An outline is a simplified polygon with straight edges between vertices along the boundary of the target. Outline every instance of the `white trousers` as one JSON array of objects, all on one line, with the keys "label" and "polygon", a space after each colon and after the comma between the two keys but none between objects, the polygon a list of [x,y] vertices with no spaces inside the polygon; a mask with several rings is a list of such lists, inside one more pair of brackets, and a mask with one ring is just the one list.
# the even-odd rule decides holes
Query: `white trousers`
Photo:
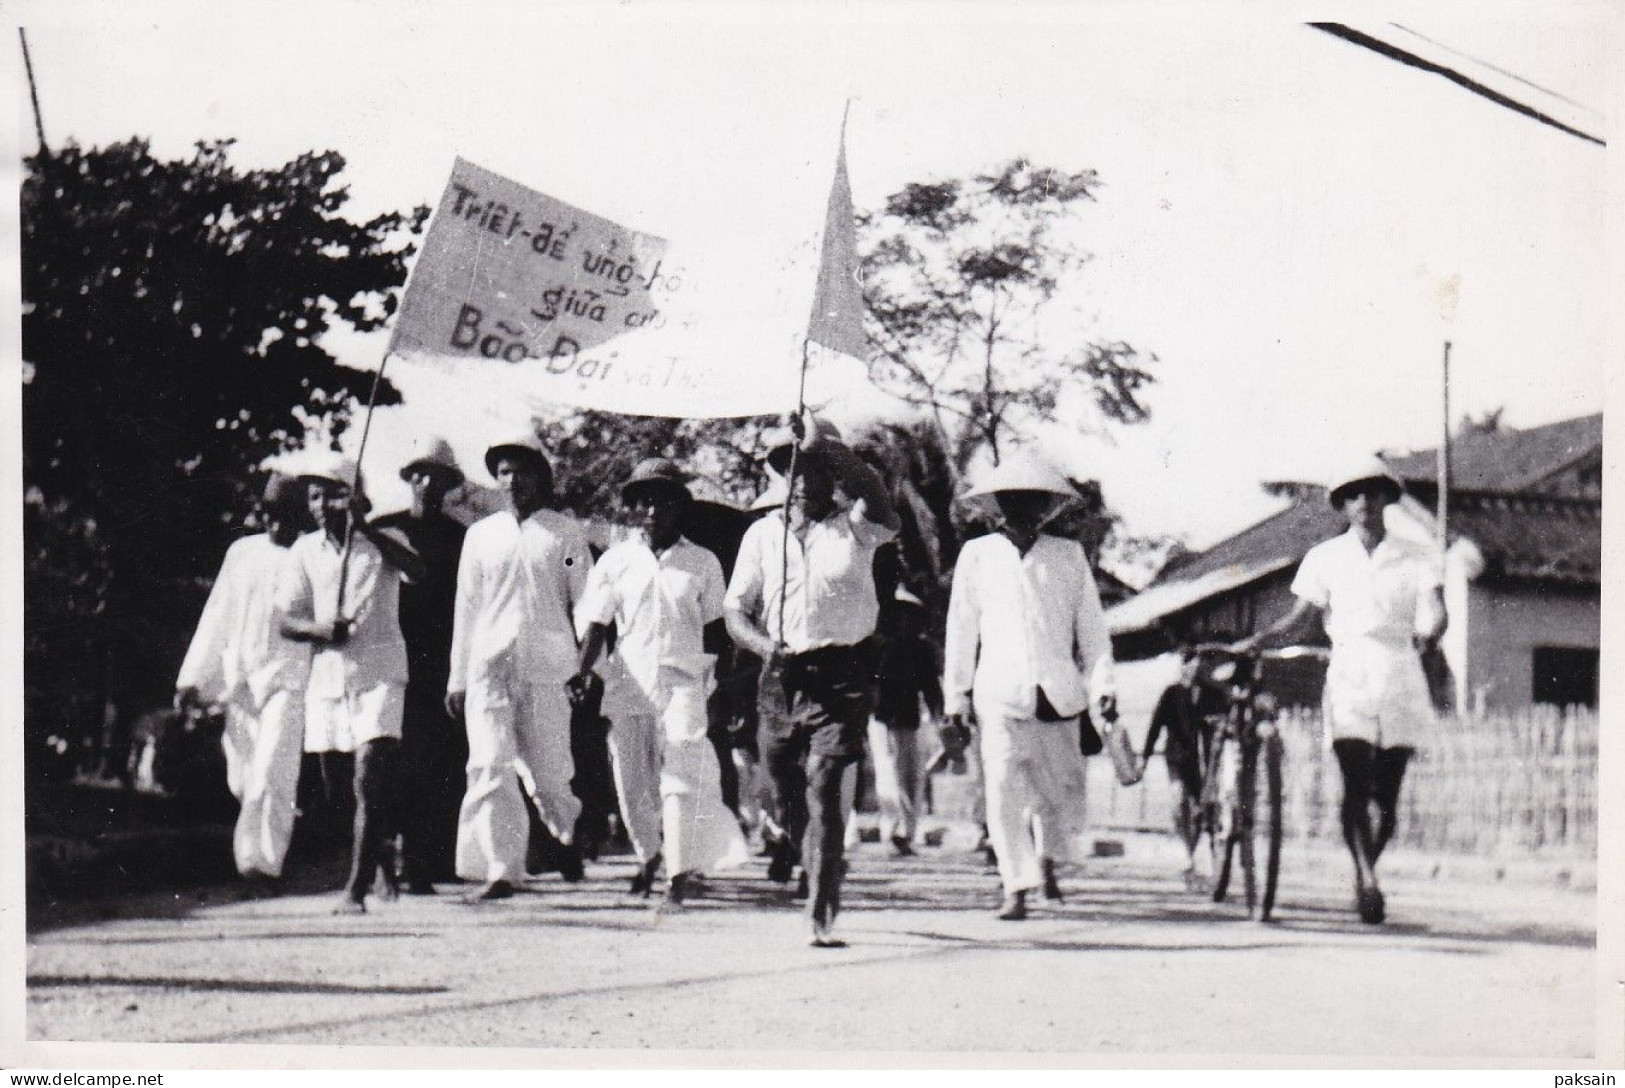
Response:
[{"label": "white trousers", "polygon": [[662,826],[662,806],[660,788],[663,741],[654,718],[646,715],[623,714],[611,725],[607,740],[619,805],[636,855],[641,863],[646,863],[661,852]]},{"label": "white trousers", "polygon": [[705,873],[741,866],[749,860],[749,849],[734,815],[722,801],[720,766],[710,740],[702,735],[678,741],[671,738],[675,730],[661,730],[653,717],[645,718],[649,731],[663,736],[662,761],[659,772],[659,787],[667,873]]},{"label": "white trousers", "polygon": [[1041,859],[1082,861],[1087,855],[1084,831],[1087,768],[1080,750],[1077,723],[982,717],[982,758],[986,789],[986,812],[990,841],[997,853],[1000,878],[1006,893],[1037,888],[1042,885]]},{"label": "white trousers", "polygon": [[544,677],[499,684],[481,680],[471,684],[465,699],[465,716],[469,745],[466,791],[460,812],[456,849],[456,873],[461,879],[484,883],[500,880],[515,882],[524,879],[529,823],[520,784],[532,796],[543,822],[560,842],[570,844],[581,805],[569,786],[575,772],[570,747],[570,709],[562,681]]},{"label": "white trousers", "polygon": [[913,841],[917,826],[917,804],[920,780],[918,729],[896,729],[872,718],[868,725],[869,754],[873,762],[874,778],[880,818],[879,823],[882,842],[897,838]]},{"label": "white trousers", "polygon": [[[257,713],[235,704],[228,709],[227,737],[240,748],[236,753],[228,746],[228,777],[241,805],[233,836],[234,859],[239,873],[280,877],[294,827],[305,718],[304,693],[280,690],[273,692]],[[238,766],[234,775],[231,770],[234,760]]]}]

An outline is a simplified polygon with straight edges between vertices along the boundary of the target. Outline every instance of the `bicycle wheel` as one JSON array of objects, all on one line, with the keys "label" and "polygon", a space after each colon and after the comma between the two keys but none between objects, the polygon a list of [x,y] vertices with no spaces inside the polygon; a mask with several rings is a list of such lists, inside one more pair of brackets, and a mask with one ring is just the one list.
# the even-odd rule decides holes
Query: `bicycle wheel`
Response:
[{"label": "bicycle wheel", "polygon": [[1271,919],[1275,903],[1279,876],[1284,823],[1283,818],[1283,771],[1284,749],[1282,738],[1273,723],[1267,723],[1260,729],[1264,762],[1264,779],[1268,809],[1265,820],[1266,852],[1260,920],[1267,921]]},{"label": "bicycle wheel", "polygon": [[1211,898],[1214,903],[1223,902],[1228,892],[1240,824],[1237,796],[1237,769],[1240,763],[1239,744],[1235,738],[1222,734],[1215,739],[1210,778],[1212,797],[1209,827],[1214,878]]},{"label": "bicycle wheel", "polygon": [[1258,744],[1256,738],[1249,738],[1240,745],[1241,750],[1238,771],[1236,809],[1233,836],[1238,846],[1243,880],[1244,900],[1250,917],[1257,917],[1258,891],[1254,835],[1257,795]]}]

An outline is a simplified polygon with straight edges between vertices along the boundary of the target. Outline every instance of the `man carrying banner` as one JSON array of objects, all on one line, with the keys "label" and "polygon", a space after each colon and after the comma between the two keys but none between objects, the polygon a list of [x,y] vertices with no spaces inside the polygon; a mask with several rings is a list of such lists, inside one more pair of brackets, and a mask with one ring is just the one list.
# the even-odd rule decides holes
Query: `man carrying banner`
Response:
[{"label": "man carrying banner", "polygon": [[1042,887],[1051,899],[1060,896],[1053,873],[1056,860],[1081,860],[1086,776],[1077,720],[1093,701],[1096,720],[1110,721],[1115,715],[1111,644],[1088,559],[1079,543],[1041,532],[1057,496],[1072,497],[1076,491],[1057,472],[1029,457],[1007,456],[968,496],[993,496],[1003,520],[997,531],[965,543],[955,567],[947,620],[943,690],[947,728],[962,735],[970,708],[980,725],[988,826],[1004,891],[998,918],[1015,921],[1027,917],[1026,892]]},{"label": "man carrying banner", "polygon": [[458,565],[464,537],[463,525],[443,512],[444,498],[465,479],[446,440],[431,436],[399,473],[413,489],[410,509],[376,519],[377,527],[399,531],[423,560],[424,580],[401,586],[400,621],[408,652],[410,677],[406,686],[401,745],[399,828],[401,835],[403,877],[409,894],[433,894],[435,882],[455,879],[454,853],[458,813],[463,792],[467,745],[461,726],[447,717],[444,700],[448,677]]},{"label": "man carrying banner", "polygon": [[[874,666],[861,644],[874,633],[878,609],[873,572],[874,550],[895,535],[900,522],[878,474],[840,441],[838,432],[805,413],[794,416],[790,432],[770,445],[767,462],[781,476],[789,469],[793,447],[798,447],[787,505],[752,524],[743,538],[724,605],[727,629],[734,639],[780,673],[791,717],[785,723],[764,714],[762,756],[774,783],[775,819],[785,833],[776,844],[768,876],[781,882],[789,879],[799,855],[810,882],[809,910],[815,947],[839,947],[832,931],[840,906],[840,884],[844,868],[841,790],[844,769],[861,758],[865,731],[873,707]],[[837,501],[836,481],[848,499]]]},{"label": "man carrying banner", "polygon": [[509,897],[525,872],[528,820],[520,785],[531,795],[546,826],[565,848],[559,869],[567,880],[580,879],[582,866],[573,831],[582,806],[570,787],[575,768],[570,746],[570,707],[564,684],[574,673],[577,654],[573,617],[584,592],[592,562],[585,534],[574,520],[547,507],[554,489],[551,465],[538,438],[529,431],[489,446],[484,463],[511,507],[476,522],[467,532],[460,562],[446,707],[452,718],[466,722],[469,750],[466,790],[459,818],[456,859],[457,876],[482,885],[468,897],[471,902]]},{"label": "man carrying banner", "polygon": [[615,720],[610,733],[617,785],[646,880],[651,878],[661,856],[658,837],[652,852],[638,840],[649,838],[636,819],[651,770],[658,779],[669,881],[667,903],[680,906],[698,877],[719,868],[742,865],[749,851],[732,812],[722,802],[719,760],[708,735],[707,699],[714,686],[713,668],[722,639],[724,580],[718,558],[681,535],[691,499],[683,472],[669,460],[653,457],[637,465],[622,489],[622,498],[637,516],[640,534],[608,549],[594,568],[577,622],[585,637],[572,691],[585,690],[613,623],[617,636],[615,655],[623,662],[641,706]]},{"label": "man carrying banner", "polygon": [[305,751],[354,753],[355,818],[350,876],[336,913],[364,913],[367,895],[382,865],[387,887],[393,892],[393,862],[387,845],[395,830],[392,803],[408,665],[399,619],[399,591],[402,575],[412,580],[423,576],[422,561],[402,540],[366,521],[367,504],[354,463],[335,454],[322,454],[304,470],[311,507],[320,528],[295,542],[280,587],[284,636],[314,646],[306,705]]},{"label": "man carrying banner", "polygon": [[227,724],[224,738],[229,786],[241,805],[232,839],[237,870],[245,877],[275,880],[281,876],[293,829],[305,714],[305,691],[311,655],[309,647],[282,637],[277,588],[292,547],[307,519],[303,488],[291,478],[274,474],[267,482],[259,509],[267,532],[237,540],[228,550],[177,678],[175,708],[186,713],[210,704],[224,705]]}]

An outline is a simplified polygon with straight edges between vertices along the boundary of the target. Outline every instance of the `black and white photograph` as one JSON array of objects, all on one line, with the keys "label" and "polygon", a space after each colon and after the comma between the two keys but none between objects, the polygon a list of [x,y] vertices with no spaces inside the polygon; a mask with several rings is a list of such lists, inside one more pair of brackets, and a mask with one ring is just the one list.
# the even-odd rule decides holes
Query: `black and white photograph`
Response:
[{"label": "black and white photograph", "polygon": [[1593,0],[1455,7],[926,3],[177,3],[6,3],[5,254],[6,451],[9,744],[0,759],[2,1064],[15,1069],[650,1067],[1617,1069],[1625,1059],[1620,740],[1602,712],[1625,693],[1606,665],[1603,503],[1606,376],[1619,363],[1621,10]]}]

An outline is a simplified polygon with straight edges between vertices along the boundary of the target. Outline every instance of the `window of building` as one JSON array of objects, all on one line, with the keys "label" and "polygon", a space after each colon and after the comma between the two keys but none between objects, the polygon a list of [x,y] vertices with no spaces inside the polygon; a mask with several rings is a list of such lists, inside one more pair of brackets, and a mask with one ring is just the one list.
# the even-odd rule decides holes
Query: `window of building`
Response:
[{"label": "window of building", "polygon": [[1535,702],[1563,706],[1578,705],[1595,708],[1598,700],[1599,676],[1599,650],[1562,647],[1536,647],[1533,651],[1533,698]]}]

